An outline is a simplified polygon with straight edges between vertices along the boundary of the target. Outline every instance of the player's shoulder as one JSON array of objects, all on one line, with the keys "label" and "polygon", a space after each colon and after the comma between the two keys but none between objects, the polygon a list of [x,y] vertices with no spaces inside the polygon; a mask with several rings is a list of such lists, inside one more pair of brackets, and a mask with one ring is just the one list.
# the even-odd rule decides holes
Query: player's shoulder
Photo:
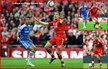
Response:
[{"label": "player's shoulder", "polygon": [[83,6],[79,7],[79,9],[83,8],[81,7]]},{"label": "player's shoulder", "polygon": [[100,42],[102,42],[102,40],[100,39],[97,40]]},{"label": "player's shoulder", "polygon": [[[21,29],[25,28],[26,27],[27,27],[24,23],[20,28]],[[29,27],[30,29],[30,25],[28,25],[28,29]]]},{"label": "player's shoulder", "polygon": [[96,40],[93,40],[94,43]]},{"label": "player's shoulder", "polygon": [[87,8],[87,6],[83,6],[86,8]]},{"label": "player's shoulder", "polygon": [[20,29],[22,29],[27,26],[24,24],[22,25],[21,25]]}]

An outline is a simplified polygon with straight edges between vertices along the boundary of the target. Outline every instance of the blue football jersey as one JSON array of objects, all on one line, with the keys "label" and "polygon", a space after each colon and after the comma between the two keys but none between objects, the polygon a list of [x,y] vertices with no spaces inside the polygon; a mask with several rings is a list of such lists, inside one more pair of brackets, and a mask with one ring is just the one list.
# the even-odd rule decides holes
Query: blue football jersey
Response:
[{"label": "blue football jersey", "polygon": [[24,40],[28,40],[28,36],[30,31],[30,25],[26,26],[24,23],[19,29],[17,33],[20,34],[20,41]]},{"label": "blue football jersey", "polygon": [[88,8],[86,6],[82,7],[82,5],[79,9],[80,14],[83,15],[87,15],[87,12]]}]

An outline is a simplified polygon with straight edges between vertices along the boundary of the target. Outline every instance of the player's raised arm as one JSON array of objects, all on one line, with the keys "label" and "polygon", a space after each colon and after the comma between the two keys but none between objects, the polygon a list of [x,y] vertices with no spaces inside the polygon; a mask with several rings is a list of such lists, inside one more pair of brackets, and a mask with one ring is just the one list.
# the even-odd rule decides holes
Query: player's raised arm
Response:
[{"label": "player's raised arm", "polygon": [[101,9],[99,10],[101,11],[103,15],[105,15],[104,11]]},{"label": "player's raised arm", "polygon": [[37,18],[33,17],[36,21],[43,25],[44,25],[48,26],[49,24],[39,20]]},{"label": "player's raised arm", "polygon": [[60,24],[64,24],[62,23],[66,22],[66,18],[62,19],[64,20],[60,20]]}]

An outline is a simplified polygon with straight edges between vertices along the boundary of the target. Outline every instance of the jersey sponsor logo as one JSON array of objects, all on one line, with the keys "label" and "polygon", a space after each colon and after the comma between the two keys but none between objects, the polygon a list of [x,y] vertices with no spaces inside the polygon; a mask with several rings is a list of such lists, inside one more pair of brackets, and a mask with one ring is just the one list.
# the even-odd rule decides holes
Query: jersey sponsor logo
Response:
[{"label": "jersey sponsor logo", "polygon": [[29,33],[29,31],[24,31],[25,33]]}]

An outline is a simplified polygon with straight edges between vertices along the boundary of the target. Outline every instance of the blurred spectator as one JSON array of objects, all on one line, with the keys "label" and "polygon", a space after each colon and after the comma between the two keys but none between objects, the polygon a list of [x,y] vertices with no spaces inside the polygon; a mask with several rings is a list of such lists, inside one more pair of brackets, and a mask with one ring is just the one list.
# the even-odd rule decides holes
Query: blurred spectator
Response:
[{"label": "blurred spectator", "polygon": [[31,31],[30,34],[30,38],[33,42],[33,44],[38,44],[38,41],[36,37],[35,38],[35,34],[34,31]]},{"label": "blurred spectator", "polygon": [[68,36],[67,43],[70,45],[75,45],[76,43],[76,39],[75,34],[74,36],[72,31],[71,31]]},{"label": "blurred spectator", "polygon": [[1,34],[3,37],[5,35],[6,37],[8,33],[7,28],[4,28]]}]

